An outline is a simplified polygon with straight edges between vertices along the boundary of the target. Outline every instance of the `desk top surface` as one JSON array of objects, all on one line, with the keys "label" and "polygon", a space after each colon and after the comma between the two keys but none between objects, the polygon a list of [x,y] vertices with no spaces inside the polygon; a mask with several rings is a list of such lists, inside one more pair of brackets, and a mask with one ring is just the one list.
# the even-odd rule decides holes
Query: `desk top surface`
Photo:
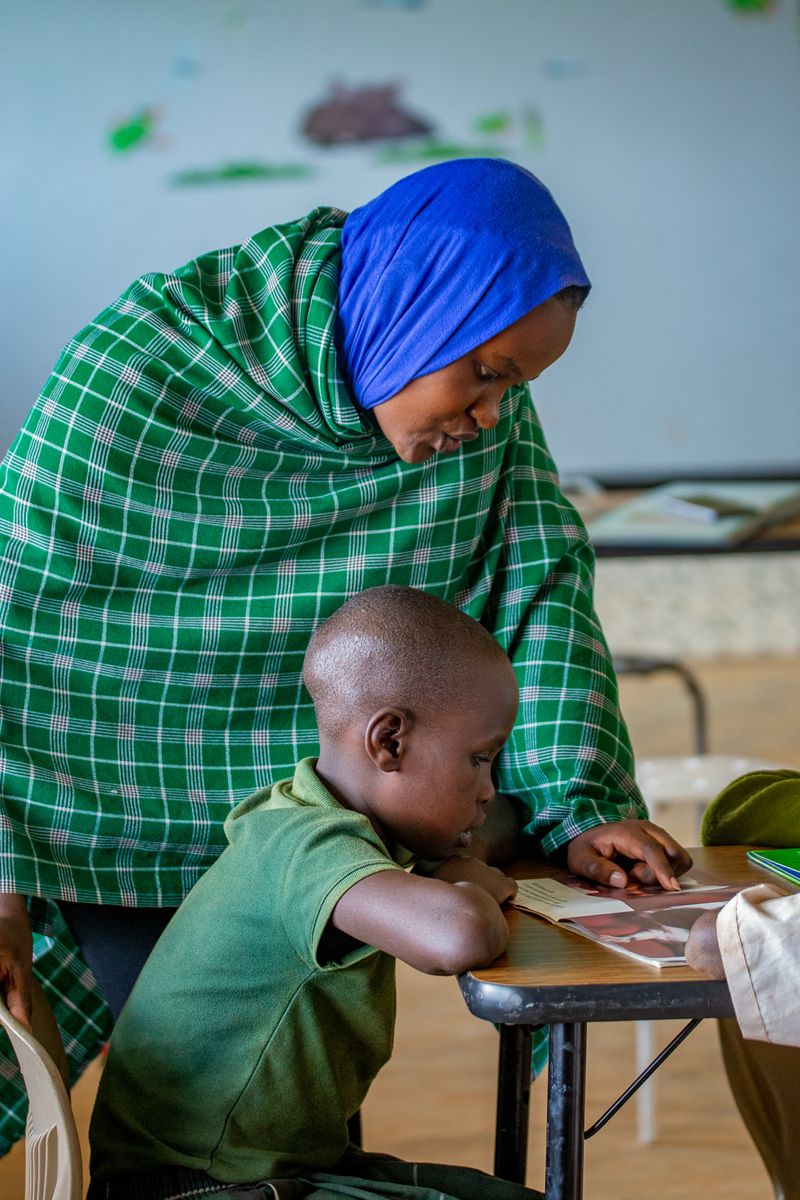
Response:
[{"label": "desk top surface", "polygon": [[[596,547],[597,557],[634,557],[713,554],[757,553],[800,550],[800,514],[772,523],[754,535],[739,542],[712,546],[671,544],[661,541],[639,545],[605,543]],[[584,520],[588,521],[640,494],[642,490],[611,489],[596,493],[567,494]]]},{"label": "desk top surface", "polygon": [[[650,967],[519,910],[508,911],[511,936],[507,952],[488,968],[466,973],[459,981],[464,998],[474,1015],[503,1024],[534,1024],[558,1021],[619,1020],[731,1016],[733,1012],[726,984],[695,972],[689,966]],[[748,885],[767,881],[789,891],[791,886],[747,860],[745,847],[709,847],[692,850],[695,867],[720,883]],[[515,864],[508,872],[518,878],[545,877],[563,878],[568,872],[549,863],[532,861]]]}]

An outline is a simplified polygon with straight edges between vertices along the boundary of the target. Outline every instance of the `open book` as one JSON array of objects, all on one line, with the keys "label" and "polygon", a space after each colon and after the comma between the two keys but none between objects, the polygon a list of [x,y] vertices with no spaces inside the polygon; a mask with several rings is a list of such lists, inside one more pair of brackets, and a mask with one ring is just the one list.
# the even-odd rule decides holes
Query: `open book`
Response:
[{"label": "open book", "polygon": [[632,546],[650,544],[693,547],[730,545],[745,539],[772,522],[800,511],[800,481],[782,481],[702,482],[676,481],[646,491],[588,522],[588,532],[596,545],[615,544]]},{"label": "open book", "polygon": [[567,884],[545,878],[519,880],[514,906],[544,918],[584,937],[648,965],[660,967],[686,964],[685,946],[692,924],[706,911],[719,909],[740,891],[740,887],[707,883],[699,872],[681,878],[681,892],[665,892],[659,887],[637,886],[626,890],[608,888],[577,877],[570,877]]}]

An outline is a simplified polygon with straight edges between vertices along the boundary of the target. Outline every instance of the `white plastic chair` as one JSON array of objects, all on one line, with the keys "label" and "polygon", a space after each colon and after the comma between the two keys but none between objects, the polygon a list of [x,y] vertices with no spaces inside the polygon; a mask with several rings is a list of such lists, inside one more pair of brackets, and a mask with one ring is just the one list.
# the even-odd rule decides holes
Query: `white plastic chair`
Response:
[{"label": "white plastic chair", "polygon": [[81,1151],[67,1087],[68,1079],[66,1061],[59,1031],[46,998],[34,979],[32,1026],[37,1036],[32,1036],[13,1018],[0,997],[0,1024],[6,1030],[19,1063],[29,1100],[29,1111],[26,1129],[26,1163],[25,1200],[82,1200],[83,1186]]}]

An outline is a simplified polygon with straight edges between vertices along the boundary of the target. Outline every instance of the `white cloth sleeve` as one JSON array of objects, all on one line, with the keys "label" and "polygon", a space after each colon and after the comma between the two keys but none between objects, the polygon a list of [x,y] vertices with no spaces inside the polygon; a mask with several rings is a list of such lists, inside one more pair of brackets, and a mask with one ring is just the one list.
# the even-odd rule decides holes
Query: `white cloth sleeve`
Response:
[{"label": "white cloth sleeve", "polygon": [[763,884],[747,889],[739,894],[720,911],[717,921],[717,933],[721,955],[738,1023],[744,1038],[787,1045],[800,1045],[800,893],[786,895],[770,885]]}]

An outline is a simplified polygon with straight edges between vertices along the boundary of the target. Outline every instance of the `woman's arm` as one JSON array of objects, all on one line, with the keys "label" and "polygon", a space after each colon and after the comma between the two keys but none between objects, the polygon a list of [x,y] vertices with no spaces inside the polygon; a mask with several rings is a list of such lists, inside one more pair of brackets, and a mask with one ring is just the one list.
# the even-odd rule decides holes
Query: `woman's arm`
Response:
[{"label": "woman's arm", "polygon": [[[520,711],[512,736],[498,760],[496,778],[497,790],[516,797],[526,810],[524,833],[538,839],[545,853],[570,850],[571,868],[601,882],[617,871],[628,874],[617,860],[626,857],[641,865],[633,871],[639,881],[658,879],[665,885],[689,865],[688,855],[666,834],[647,822],[647,811],[635,782],[631,745],[621,712],[611,656],[593,606],[594,552],[579,515],[561,493],[557,474],[528,395],[520,400],[516,440],[510,443],[504,493],[494,503],[507,505],[496,561],[486,567],[492,571],[492,586],[481,618],[512,659],[520,686]],[[608,841],[621,843],[605,854]]]},{"label": "woman's arm", "polygon": [[0,988],[5,998],[6,1005],[11,1015],[30,1031],[32,960],[32,937],[25,896],[9,893],[0,893]]}]

